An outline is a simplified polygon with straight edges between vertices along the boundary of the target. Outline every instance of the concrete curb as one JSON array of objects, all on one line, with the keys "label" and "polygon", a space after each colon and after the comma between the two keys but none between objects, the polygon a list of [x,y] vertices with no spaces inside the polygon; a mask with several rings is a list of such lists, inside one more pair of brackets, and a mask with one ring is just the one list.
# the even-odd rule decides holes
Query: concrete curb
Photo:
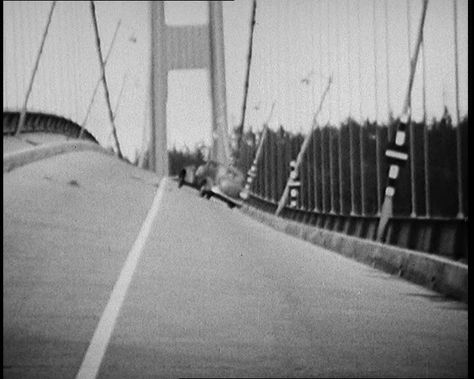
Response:
[{"label": "concrete curb", "polygon": [[468,303],[468,265],[449,260],[442,257],[384,244],[343,234],[288,220],[264,212],[245,205],[240,210],[249,216],[278,230],[323,247],[391,274],[395,274],[405,279],[433,290],[440,293]]},{"label": "concrete curb", "polygon": [[109,152],[99,145],[91,142],[77,140],[73,141],[63,142],[43,145],[29,149],[22,150],[7,154],[3,156],[3,173],[8,172],[18,167],[20,167],[29,163],[57,155],[71,152],[88,151],[95,151],[110,154]]}]

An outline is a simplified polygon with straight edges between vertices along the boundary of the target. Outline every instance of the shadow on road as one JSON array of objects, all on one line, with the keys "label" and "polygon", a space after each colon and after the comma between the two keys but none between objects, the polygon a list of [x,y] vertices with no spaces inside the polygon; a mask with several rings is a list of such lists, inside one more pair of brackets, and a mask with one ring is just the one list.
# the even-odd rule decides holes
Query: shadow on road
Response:
[{"label": "shadow on road", "polygon": [[429,300],[433,302],[444,303],[450,303],[446,306],[440,307],[444,309],[455,310],[468,310],[468,305],[464,303],[458,302],[454,297],[447,296],[440,294],[428,294],[410,293],[404,294],[412,297],[421,297]]}]

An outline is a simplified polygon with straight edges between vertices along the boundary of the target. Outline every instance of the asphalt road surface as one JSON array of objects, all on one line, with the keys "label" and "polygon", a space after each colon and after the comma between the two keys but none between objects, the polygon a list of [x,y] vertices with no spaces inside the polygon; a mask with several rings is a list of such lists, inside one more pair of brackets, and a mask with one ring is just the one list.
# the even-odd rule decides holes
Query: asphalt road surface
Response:
[{"label": "asphalt road surface", "polygon": [[[452,377],[467,376],[468,315],[467,306],[334,253],[273,230],[216,200],[204,200],[190,188],[177,189],[176,183],[165,179],[160,190],[154,175],[100,153],[85,152],[66,154],[33,163],[4,174],[3,305],[3,376],[9,378],[41,377],[48,378],[74,378],[92,355],[101,378],[182,377],[407,377]],[[105,346],[102,354],[90,347],[98,341]],[[140,234],[143,244],[137,249],[137,238]],[[136,264],[129,266],[132,254]],[[148,229],[143,235],[145,218]]]}]

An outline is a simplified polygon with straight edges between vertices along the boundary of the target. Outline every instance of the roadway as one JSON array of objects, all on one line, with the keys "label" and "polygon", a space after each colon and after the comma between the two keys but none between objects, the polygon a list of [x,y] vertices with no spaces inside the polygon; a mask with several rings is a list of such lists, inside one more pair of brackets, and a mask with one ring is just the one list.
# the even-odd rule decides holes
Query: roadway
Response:
[{"label": "roadway", "polygon": [[[315,376],[338,377],[467,377],[468,312],[465,304],[449,300],[433,292],[326,250],[278,232],[217,201],[201,199],[191,188],[177,189],[175,182],[164,180],[162,190],[158,189],[158,179],[152,174],[97,152],[80,152],[61,155],[29,164],[4,174],[3,343],[4,377],[30,377],[61,378],[74,377],[84,365],[85,355],[101,328],[109,322],[110,337],[99,337],[105,345],[104,355],[98,355],[98,378],[157,377],[302,377]],[[131,255],[158,190],[162,192],[142,248],[137,252],[137,263],[130,271],[122,270]],[[124,287],[123,300],[116,302],[110,300],[125,271],[131,283]],[[118,313],[115,321],[105,316],[111,303]]]}]

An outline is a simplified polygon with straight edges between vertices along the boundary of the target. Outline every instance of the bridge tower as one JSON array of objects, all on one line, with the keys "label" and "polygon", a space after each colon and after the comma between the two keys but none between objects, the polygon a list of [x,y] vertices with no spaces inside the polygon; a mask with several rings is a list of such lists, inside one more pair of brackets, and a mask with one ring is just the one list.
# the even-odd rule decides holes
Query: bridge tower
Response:
[{"label": "bridge tower", "polygon": [[156,172],[160,177],[168,175],[167,134],[167,118],[166,114],[168,91],[168,71],[179,69],[209,69],[210,77],[213,121],[212,126],[212,142],[210,158],[226,164],[230,164],[230,150],[227,133],[225,71],[222,5],[220,1],[208,1],[209,23],[204,25],[188,25],[180,26],[165,25],[164,2],[158,1],[151,1],[151,58],[151,130],[149,152],[149,168]]}]

